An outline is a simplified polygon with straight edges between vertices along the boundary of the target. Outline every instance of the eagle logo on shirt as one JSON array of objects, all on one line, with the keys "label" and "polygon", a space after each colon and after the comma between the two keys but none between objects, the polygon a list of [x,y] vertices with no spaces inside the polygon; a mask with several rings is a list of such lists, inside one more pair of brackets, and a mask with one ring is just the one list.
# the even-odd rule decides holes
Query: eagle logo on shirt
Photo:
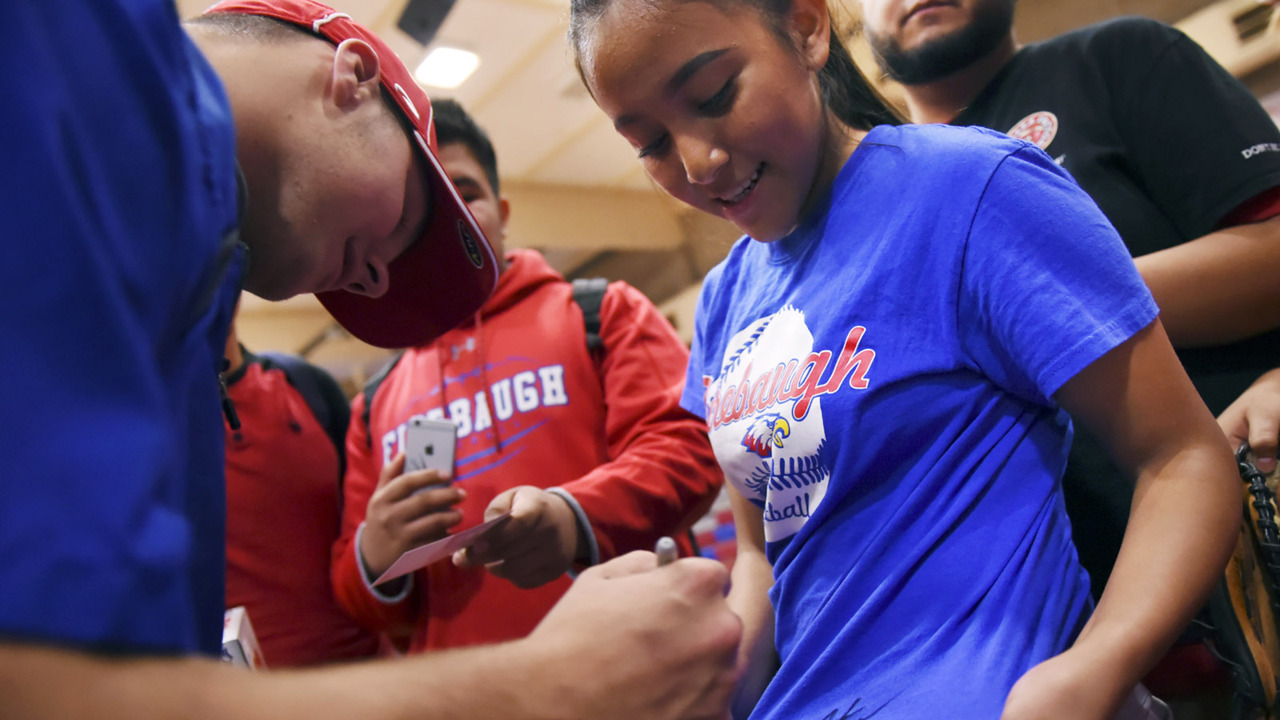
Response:
[{"label": "eagle logo on shirt", "polygon": [[827,438],[822,403],[840,389],[858,390],[866,386],[865,375],[874,358],[874,350],[860,343],[865,327],[852,328],[838,351],[828,347],[818,347],[801,310],[789,305],[747,324],[725,343],[718,375],[705,378],[706,415],[712,444],[726,479],[762,510],[765,542],[776,542],[797,533],[819,506],[827,490],[831,475],[821,456]]},{"label": "eagle logo on shirt", "polygon": [[774,447],[783,448],[783,440],[791,435],[790,425],[787,420],[777,413],[756,417],[742,440],[742,445],[752,452],[762,458],[772,457]]},{"label": "eagle logo on shirt", "polygon": [[1027,116],[1012,127],[1007,133],[1011,137],[1032,143],[1041,149],[1046,150],[1056,136],[1059,126],[1059,120],[1054,113],[1047,111],[1038,111]]}]

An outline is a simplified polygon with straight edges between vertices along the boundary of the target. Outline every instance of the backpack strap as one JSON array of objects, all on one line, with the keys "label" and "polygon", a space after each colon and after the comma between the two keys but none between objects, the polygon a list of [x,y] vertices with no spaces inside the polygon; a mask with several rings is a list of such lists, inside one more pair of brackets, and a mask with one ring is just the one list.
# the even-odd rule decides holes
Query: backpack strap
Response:
[{"label": "backpack strap", "polygon": [[289,382],[303,398],[314,416],[329,437],[337,452],[341,472],[345,474],[345,439],[350,417],[350,406],[340,386],[327,372],[307,362],[297,355],[273,352],[261,352],[255,354],[281,369]]},{"label": "backpack strap", "polygon": [[362,394],[364,398],[364,404],[361,416],[361,420],[365,431],[367,446],[372,451],[373,443],[371,432],[371,409],[377,392],[390,373],[402,358],[404,353],[400,351],[387,363],[370,377],[362,389]]},{"label": "backpack strap", "polygon": [[[604,343],[601,335],[602,325],[601,313],[603,301],[608,288],[608,279],[600,277],[594,278],[577,278],[572,281],[573,298],[582,310],[586,335],[586,345],[596,364],[599,371],[604,349]],[[701,556],[701,550],[691,527],[686,533],[693,556]],[[580,523],[584,522],[585,514],[578,519]],[[601,381],[603,388],[603,375]],[[571,504],[576,506],[576,501]]]},{"label": "backpack strap", "polygon": [[584,328],[586,332],[586,342],[588,349],[593,355],[603,350],[604,346],[601,334],[601,310],[603,301],[608,285],[608,279],[598,277],[596,278],[579,278],[572,281],[573,298],[582,310],[584,319]]}]

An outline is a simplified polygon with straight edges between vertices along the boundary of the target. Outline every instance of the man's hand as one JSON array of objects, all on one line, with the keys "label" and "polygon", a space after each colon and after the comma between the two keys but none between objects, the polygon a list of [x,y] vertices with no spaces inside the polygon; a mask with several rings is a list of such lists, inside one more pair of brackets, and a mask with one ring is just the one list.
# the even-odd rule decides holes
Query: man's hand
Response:
[{"label": "man's hand", "polygon": [[566,501],[554,494],[532,486],[521,486],[505,491],[494,499],[485,510],[485,520],[510,510],[510,518],[487,532],[472,546],[455,554],[453,560],[460,567],[486,566],[492,574],[508,579],[520,588],[533,588],[554,580],[569,570],[578,553],[578,526],[575,514]]},{"label": "man's hand", "polygon": [[1272,370],[1262,376],[1225,410],[1218,418],[1218,423],[1227,437],[1233,452],[1246,440],[1252,450],[1257,468],[1266,475],[1276,468],[1277,446],[1280,436],[1280,370]]},{"label": "man's hand", "polygon": [[461,521],[462,513],[451,508],[465,497],[465,491],[451,485],[448,477],[435,470],[424,470],[403,474],[404,455],[400,454],[382,470],[378,484],[368,503],[364,528],[361,534],[359,552],[373,579],[387,570],[403,552],[444,537],[449,529]]},{"label": "man's hand", "polygon": [[740,673],[735,664],[743,625],[724,602],[729,573],[721,563],[703,558],[683,559],[658,569],[655,556],[648,552],[634,552],[583,572],[567,593],[525,641],[547,657],[545,686],[555,693],[549,700],[561,716],[576,718],[648,718],[654,720],[727,720],[730,699]]}]

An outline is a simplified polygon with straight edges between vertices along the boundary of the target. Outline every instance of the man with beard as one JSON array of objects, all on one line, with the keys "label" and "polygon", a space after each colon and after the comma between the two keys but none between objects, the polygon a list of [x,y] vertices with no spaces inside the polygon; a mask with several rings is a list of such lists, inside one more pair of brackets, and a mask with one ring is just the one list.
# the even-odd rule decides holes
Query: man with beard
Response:
[{"label": "man with beard", "polygon": [[[1183,33],[1153,20],[1126,18],[1080,29],[1041,43],[1021,47],[1012,30],[1015,0],[861,0],[865,30],[884,72],[902,84],[912,121],[987,126],[1036,144],[1074,175],[1118,230],[1161,309],[1162,320],[1190,376],[1212,412],[1217,416],[1280,356],[1280,228],[1280,131],[1249,92]],[[1100,595],[1114,564],[1129,510],[1133,479],[1113,464],[1107,451],[1094,439],[1078,434],[1065,472],[1064,492],[1082,562],[1090,573],[1095,597]],[[1158,694],[1191,687],[1190,672],[1223,686],[1223,672],[1197,641],[1175,650],[1150,681]]]}]

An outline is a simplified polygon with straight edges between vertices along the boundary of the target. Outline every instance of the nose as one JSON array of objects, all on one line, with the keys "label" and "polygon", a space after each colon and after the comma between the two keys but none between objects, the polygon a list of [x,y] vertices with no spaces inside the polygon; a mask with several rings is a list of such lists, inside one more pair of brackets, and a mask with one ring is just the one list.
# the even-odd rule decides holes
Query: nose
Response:
[{"label": "nose", "polygon": [[373,298],[378,298],[385,294],[389,288],[389,275],[386,264],[381,258],[371,257],[366,260],[364,270],[351,282],[347,286],[347,291]]},{"label": "nose", "polygon": [[720,169],[728,163],[729,157],[727,152],[711,141],[694,137],[688,137],[678,143],[680,155],[687,179],[693,185],[707,185],[713,182]]}]

